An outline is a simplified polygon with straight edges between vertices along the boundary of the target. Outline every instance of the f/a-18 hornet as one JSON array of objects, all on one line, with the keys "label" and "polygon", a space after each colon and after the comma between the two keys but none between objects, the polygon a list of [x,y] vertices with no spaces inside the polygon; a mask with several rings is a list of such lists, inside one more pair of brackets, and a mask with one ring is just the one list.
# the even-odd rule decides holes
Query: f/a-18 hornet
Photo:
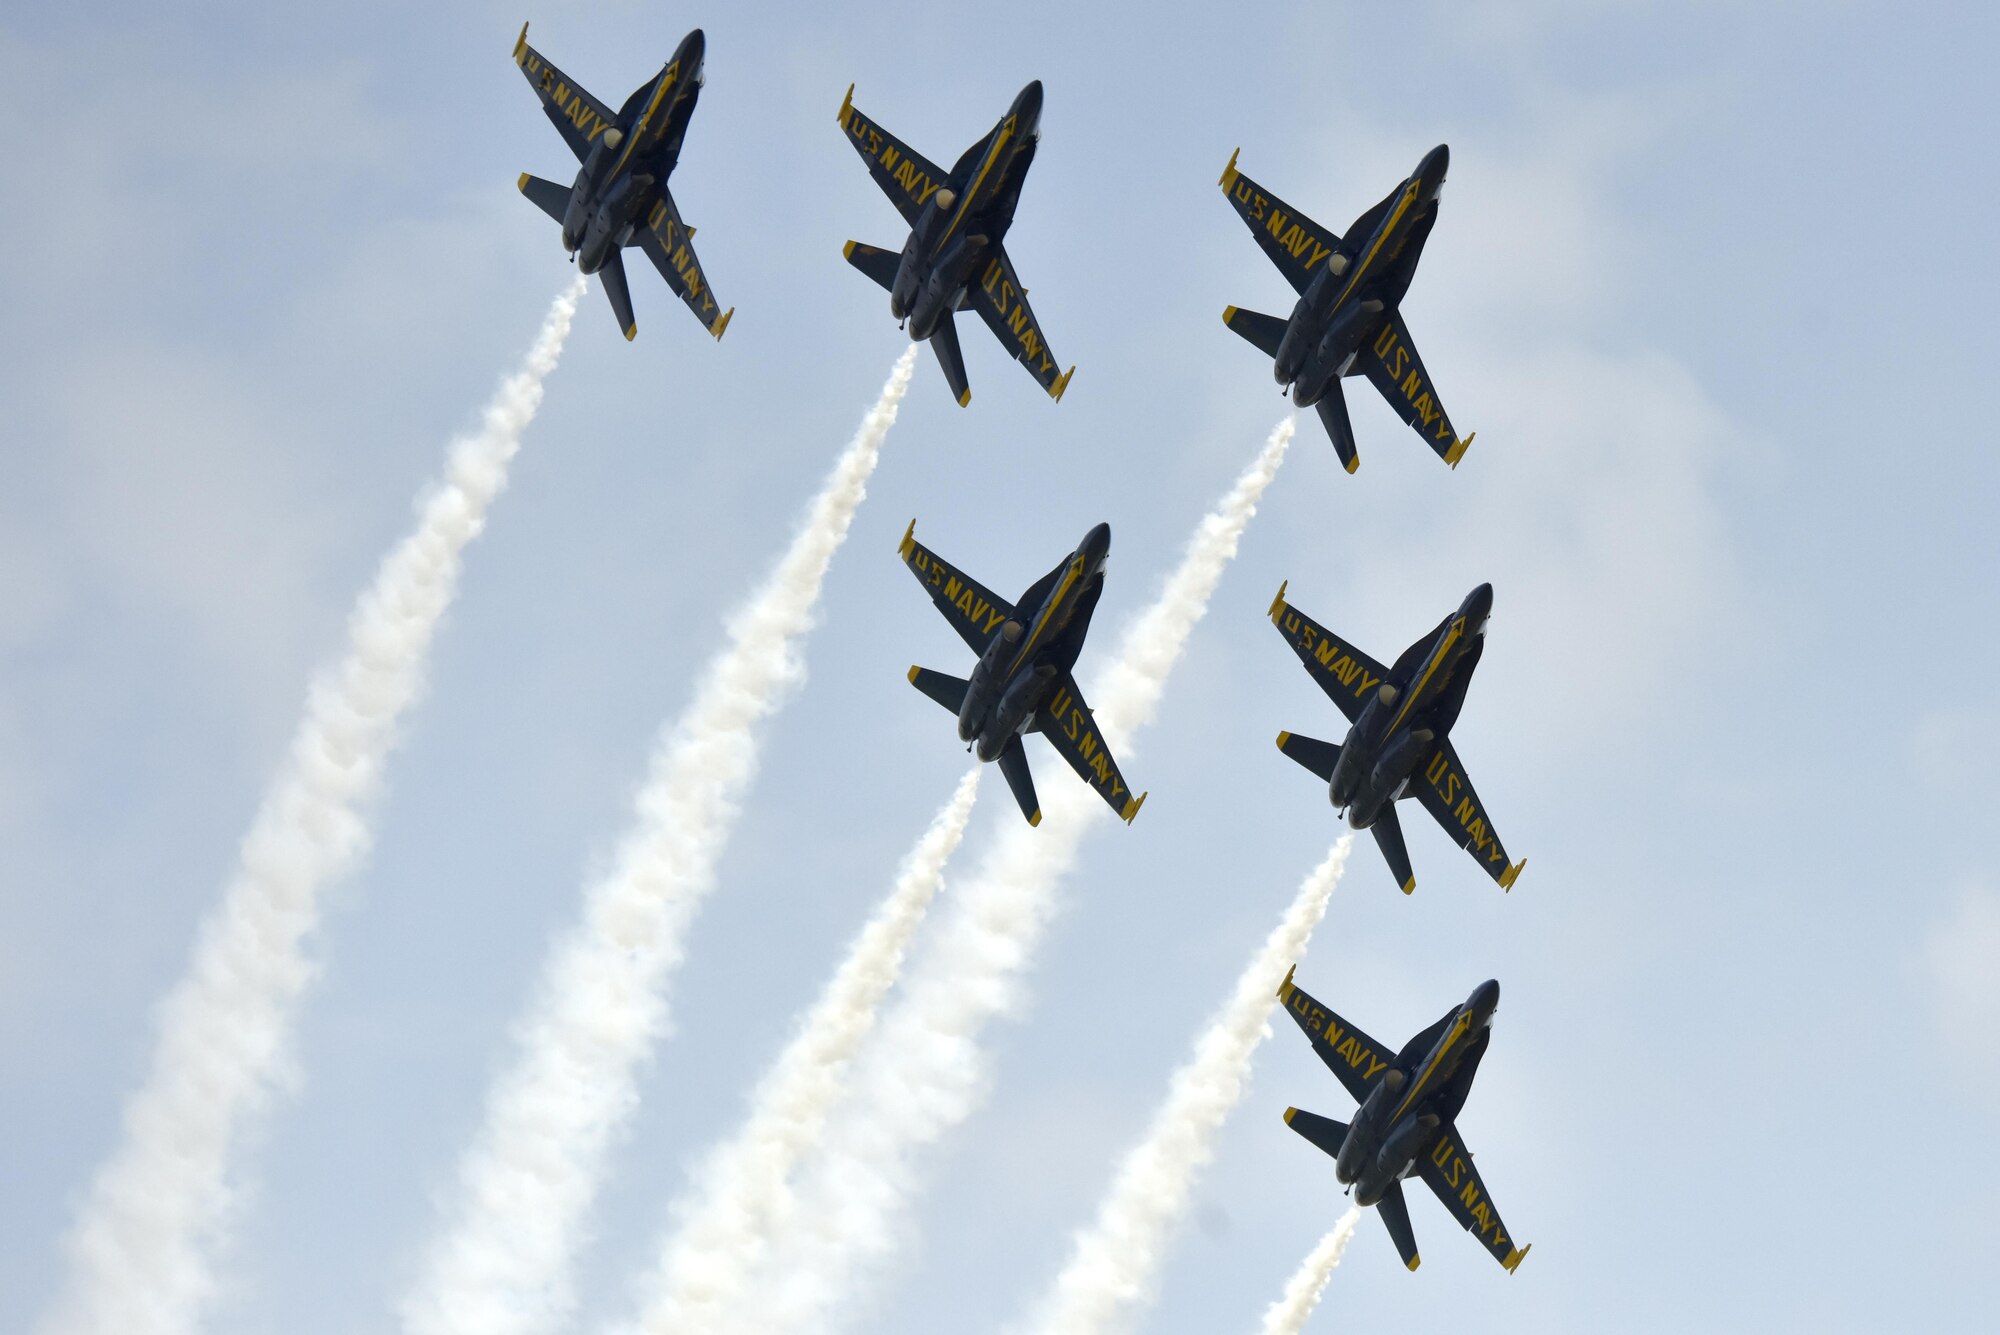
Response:
[{"label": "f/a-18 hornet", "polygon": [[526,23],[512,54],[543,104],[544,112],[583,165],[571,188],[524,173],[517,182],[522,193],[562,226],[562,245],[585,274],[598,274],[626,340],[636,336],[636,324],[621,250],[638,246],[715,339],[723,336],[734,311],[721,312],[690,244],[695,230],[683,223],[668,188],[703,81],[704,34],[698,28],[686,36],[659,74],[634,91],[615,114],[526,43]]},{"label": "f/a-18 hornet", "polygon": [[851,84],[838,119],[874,179],[912,228],[900,253],[849,240],[844,251],[847,261],[890,293],[890,310],[914,340],[931,342],[959,406],[968,405],[971,395],[952,313],[972,307],[1053,399],[1060,400],[1075,368],[1061,372],[1026,299],[1027,293],[1002,245],[1013,220],[1022,186],[1038,145],[1043,86],[1036,80],[1025,87],[993,130],[966,150],[948,175],[853,107]]},{"label": "f/a-18 hornet", "polygon": [[1360,1104],[1351,1124],[1288,1107],[1284,1118],[1292,1129],[1336,1160],[1335,1175],[1361,1207],[1376,1206],[1407,1269],[1416,1271],[1420,1261],[1401,1182],[1415,1171],[1457,1220],[1511,1274],[1531,1248],[1515,1245],[1491,1200],[1455,1123],[1488,1045],[1500,988],[1490,979],[1391,1057],[1384,1047],[1295,985],[1289,971],[1277,996],[1311,1041],[1314,1051]]},{"label": "f/a-18 hornet", "polygon": [[1447,145],[1432,149],[1406,181],[1355,220],[1344,239],[1302,214],[1237,170],[1234,152],[1219,184],[1261,247],[1300,295],[1288,320],[1230,306],[1223,312],[1226,325],[1273,359],[1274,377],[1300,407],[1315,406],[1346,471],[1353,474],[1359,462],[1341,381],[1344,376],[1365,374],[1389,403],[1448,465],[1455,467],[1474,437],[1457,437],[1398,310],[1433,225],[1449,159]]},{"label": "f/a-18 hornet", "polygon": [[1480,584],[1435,629],[1408,647],[1388,669],[1287,603],[1283,584],[1268,613],[1274,624],[1291,645],[1310,676],[1338,706],[1351,724],[1344,743],[1336,745],[1288,732],[1277,735],[1278,749],[1329,784],[1329,799],[1355,830],[1370,828],[1401,889],[1408,895],[1416,886],[1395,808],[1396,799],[1413,795],[1504,890],[1510,889],[1526,861],[1511,865],[1448,737],[1482,653],[1492,602],[1491,584]]},{"label": "f/a-18 hornet", "polygon": [[913,520],[898,551],[950,624],[979,657],[969,680],[914,666],[907,675],[914,686],[958,717],[958,735],[983,763],[996,760],[1030,826],[1039,825],[1041,813],[1022,742],[1023,734],[1040,733],[1129,825],[1146,797],[1131,794],[1071,674],[1103,590],[1103,572],[1110,542],[1110,527],[1102,522],[1088,531],[1076,549],[1036,582],[1011,606],[916,541]]}]

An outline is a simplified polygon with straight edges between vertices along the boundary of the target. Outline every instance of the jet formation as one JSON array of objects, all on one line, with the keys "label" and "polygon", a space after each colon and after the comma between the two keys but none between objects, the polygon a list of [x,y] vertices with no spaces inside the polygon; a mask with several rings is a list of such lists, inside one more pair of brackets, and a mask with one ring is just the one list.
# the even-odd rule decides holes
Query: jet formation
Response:
[{"label": "jet formation", "polygon": [[[1343,380],[1363,375],[1442,460],[1455,469],[1473,438],[1457,436],[1400,312],[1437,216],[1450,150],[1437,145],[1402,182],[1337,235],[1241,172],[1234,152],[1218,184],[1297,297],[1285,318],[1229,305],[1224,324],[1271,359],[1274,379],[1297,407],[1315,409],[1347,473],[1360,463]],[[1504,892],[1518,877],[1450,739],[1484,647],[1494,590],[1484,583],[1386,667],[1288,603],[1283,584],[1267,615],[1350,725],[1339,744],[1281,731],[1278,749],[1324,783],[1331,804],[1354,830],[1370,830],[1403,893],[1416,887],[1396,803],[1413,796]],[[837,113],[841,129],[909,230],[899,250],[847,241],[844,258],[888,293],[890,313],[913,341],[929,341],[960,407],[972,397],[954,315],[972,309],[1050,397],[1060,401],[1074,372],[1057,363],[1004,245],[1040,142],[1043,85],[1029,81],[996,123],[944,171],[854,107],[851,83]],[[915,540],[912,520],[898,553],[976,659],[967,677],[911,666],[909,682],[955,716],[957,739],[983,763],[996,761],[1030,827],[1042,818],[1023,739],[1039,733],[1128,825],[1146,800],[1127,785],[1073,676],[1103,589],[1111,527],[1100,522],[1011,605]],[[1289,971],[1277,996],[1358,1104],[1351,1125],[1292,1107],[1286,1123],[1334,1159],[1335,1177],[1360,1205],[1376,1207],[1409,1270],[1420,1264],[1401,1183],[1415,1173],[1510,1274],[1525,1254],[1502,1225],[1455,1124],[1489,1043],[1500,986],[1490,980],[1393,1054],[1296,986]],[[705,35],[697,28],[614,113],[528,45],[524,23],[512,56],[580,166],[571,186],[521,174],[518,189],[560,225],[563,248],[582,272],[599,276],[625,338],[637,332],[622,253],[638,247],[711,335],[720,340],[734,312],[720,310],[668,186],[704,81]]]},{"label": "jet formation", "polygon": [[1314,1050],[1359,1105],[1351,1124],[1291,1107],[1283,1115],[1293,1130],[1336,1160],[1335,1175],[1360,1207],[1376,1207],[1406,1267],[1415,1272],[1421,1262],[1401,1184],[1414,1170],[1463,1227],[1511,1274],[1530,1248],[1517,1246],[1500,1218],[1455,1123],[1489,1043],[1500,987],[1489,979],[1394,1054],[1297,986],[1289,970],[1277,996],[1310,1041]]},{"label": "jet formation", "polygon": [[839,110],[840,124],[874,179],[912,229],[899,253],[850,240],[843,249],[847,261],[890,293],[890,311],[914,341],[930,341],[958,405],[969,405],[970,391],[953,315],[972,308],[1053,399],[1060,400],[1076,368],[1061,372],[1026,298],[1028,294],[1003,246],[1038,145],[1043,85],[1035,80],[1022,90],[992,130],[965,150],[948,175],[852,106],[852,84]]},{"label": "jet formation", "polygon": [[721,312],[691,246],[694,230],[683,222],[668,188],[703,82],[704,35],[700,28],[688,33],[660,73],[635,90],[615,114],[528,44],[524,24],[514,50],[514,59],[540,98],[545,114],[582,164],[572,187],[523,173],[517,183],[521,192],[560,225],[563,248],[584,273],[598,275],[626,340],[635,338],[637,326],[621,252],[630,246],[642,249],[666,282],[717,340],[724,334],[734,311]]},{"label": "jet formation", "polygon": [[1146,798],[1132,795],[1071,673],[1078,658],[1103,589],[1103,574],[1110,543],[1109,524],[1095,524],[1076,547],[1010,605],[915,540],[912,521],[898,552],[959,636],[979,656],[968,679],[914,666],[907,675],[914,686],[956,716],[958,737],[983,762],[997,761],[1029,825],[1039,825],[1041,814],[1021,738],[1039,732],[1129,825]]},{"label": "jet formation", "polygon": [[1261,248],[1300,295],[1286,320],[1233,306],[1224,311],[1224,324],[1272,359],[1274,378],[1299,407],[1315,407],[1346,472],[1354,474],[1360,463],[1342,385],[1343,376],[1364,375],[1440,457],[1455,469],[1473,437],[1457,438],[1399,310],[1433,226],[1449,160],[1448,146],[1432,148],[1406,180],[1358,217],[1343,238],[1298,211],[1238,170],[1234,152],[1219,184]]},{"label": "jet formation", "polygon": [[1510,889],[1526,861],[1509,866],[1507,855],[1449,739],[1483,649],[1493,594],[1491,584],[1480,584],[1435,629],[1414,642],[1387,668],[1285,601],[1286,582],[1271,605],[1268,614],[1310,675],[1351,723],[1344,742],[1339,745],[1284,731],[1276,739],[1280,751],[1328,784],[1329,799],[1355,830],[1370,829],[1403,893],[1413,893],[1415,881],[1395,807],[1397,799],[1413,795],[1504,891]]}]

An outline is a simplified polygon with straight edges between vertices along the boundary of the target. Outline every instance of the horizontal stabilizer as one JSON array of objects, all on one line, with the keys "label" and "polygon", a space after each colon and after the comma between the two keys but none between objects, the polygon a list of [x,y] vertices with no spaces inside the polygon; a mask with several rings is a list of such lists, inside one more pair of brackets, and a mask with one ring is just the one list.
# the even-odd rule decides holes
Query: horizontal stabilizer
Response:
[{"label": "horizontal stabilizer", "polygon": [[908,675],[909,681],[919,690],[955,716],[960,712],[970,683],[964,679],[912,665]]},{"label": "horizontal stabilizer", "polygon": [[1379,847],[1400,889],[1407,895],[1414,891],[1415,880],[1394,804],[1384,806],[1371,828]]},{"label": "horizontal stabilizer", "polygon": [[1400,1181],[1392,1184],[1377,1205],[1377,1210],[1389,1232],[1399,1255],[1408,1269],[1413,1272],[1419,1268],[1420,1259]]},{"label": "horizontal stabilizer", "polygon": [[850,240],[846,243],[843,253],[847,261],[854,267],[886,290],[892,290],[900,261],[899,253]]},{"label": "horizontal stabilizer", "polygon": [[1330,782],[1342,748],[1338,745],[1287,732],[1281,732],[1277,738],[1277,746],[1287,756],[1325,781]]},{"label": "horizontal stabilizer", "polygon": [[1345,471],[1352,475],[1358,468],[1358,452],[1341,382],[1336,378],[1328,384],[1322,396],[1315,404],[1316,411]]},{"label": "horizontal stabilizer", "polygon": [[935,352],[956,402],[962,407],[968,406],[971,398],[966,372],[952,314],[946,311],[940,318],[929,341]]},{"label": "horizontal stabilizer", "polygon": [[1226,325],[1269,357],[1275,358],[1287,327],[1286,320],[1229,305],[1224,311],[1223,318]]},{"label": "horizontal stabilizer", "polygon": [[519,178],[518,185],[521,193],[560,225],[564,220],[572,193],[571,188],[523,172]]},{"label": "horizontal stabilizer", "polygon": [[1294,1108],[1288,1108],[1284,1115],[1289,1127],[1331,1157],[1337,1157],[1348,1131],[1348,1126],[1336,1120]]},{"label": "horizontal stabilizer", "polygon": [[998,758],[998,764],[1024,816],[1031,827],[1039,825],[1041,815],[1031,773],[1020,736],[1010,738]]},{"label": "horizontal stabilizer", "polygon": [[598,274],[626,341],[632,341],[636,335],[636,321],[633,311],[629,287],[620,252],[615,249],[608,252]]}]

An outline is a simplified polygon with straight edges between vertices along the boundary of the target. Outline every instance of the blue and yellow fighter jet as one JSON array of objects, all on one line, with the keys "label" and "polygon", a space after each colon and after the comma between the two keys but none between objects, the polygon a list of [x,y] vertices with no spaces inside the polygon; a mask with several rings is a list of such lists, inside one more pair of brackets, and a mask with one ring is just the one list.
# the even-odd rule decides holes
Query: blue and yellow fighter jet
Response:
[{"label": "blue and yellow fighter jet", "polygon": [[1060,400],[1075,368],[1061,372],[1026,299],[1027,294],[1002,245],[1014,216],[1022,186],[1038,145],[1043,86],[1037,80],[1025,87],[993,130],[966,150],[948,175],[852,107],[852,84],[838,114],[841,127],[912,230],[900,254],[850,240],[844,249],[848,262],[890,292],[890,310],[914,340],[931,342],[959,406],[970,403],[969,385],[953,320],[954,311],[975,308],[1001,342],[1054,399]]},{"label": "blue and yellow fighter jet", "polygon": [[1314,1051],[1360,1104],[1351,1124],[1288,1107],[1284,1118],[1293,1130],[1335,1159],[1335,1175],[1361,1207],[1376,1206],[1406,1267],[1415,1272],[1420,1262],[1401,1183],[1414,1169],[1456,1219],[1511,1274],[1529,1251],[1510,1236],[1489,1196],[1455,1123],[1489,1043],[1500,988],[1490,979],[1391,1057],[1385,1048],[1296,986],[1289,971],[1277,997],[1312,1042]]},{"label": "blue and yellow fighter jet", "polygon": [[686,36],[659,74],[635,90],[615,114],[527,44],[525,23],[512,54],[541,101],[546,115],[583,165],[571,188],[524,173],[517,182],[522,193],[562,226],[562,245],[585,274],[598,273],[625,338],[633,339],[637,327],[621,251],[633,245],[643,250],[668,284],[717,340],[725,333],[734,309],[722,313],[690,245],[695,229],[684,224],[667,187],[703,83],[704,34],[698,28]]},{"label": "blue and yellow fighter jet", "polygon": [[1030,826],[1039,825],[1041,814],[1021,738],[1038,731],[1129,825],[1146,797],[1131,794],[1071,674],[1103,588],[1103,572],[1110,542],[1109,524],[1094,525],[1074,551],[1032,584],[1013,607],[914,540],[914,519],[899,546],[899,554],[967,645],[979,655],[969,681],[913,665],[907,676],[914,686],[958,717],[958,736],[985,763],[996,759]]},{"label": "blue and yellow fighter jet", "polygon": [[1356,830],[1370,828],[1402,891],[1411,894],[1416,885],[1395,809],[1396,799],[1413,795],[1504,890],[1510,889],[1526,861],[1512,865],[1447,736],[1460,712],[1471,677],[1483,653],[1485,628],[1492,606],[1492,585],[1480,584],[1433,631],[1416,641],[1387,669],[1286,602],[1283,584],[1268,612],[1311,676],[1352,724],[1342,746],[1284,731],[1276,737],[1279,750],[1329,784],[1329,798]]},{"label": "blue and yellow fighter jet", "polygon": [[1365,374],[1389,403],[1445,462],[1455,468],[1473,437],[1457,438],[1398,310],[1433,225],[1449,159],[1447,145],[1429,152],[1407,180],[1355,220],[1344,239],[1302,214],[1238,171],[1234,152],[1219,184],[1261,247],[1300,295],[1288,320],[1229,306],[1223,316],[1226,325],[1273,359],[1274,377],[1300,407],[1315,406],[1347,473],[1358,469],[1358,456],[1341,382],[1344,376]]}]

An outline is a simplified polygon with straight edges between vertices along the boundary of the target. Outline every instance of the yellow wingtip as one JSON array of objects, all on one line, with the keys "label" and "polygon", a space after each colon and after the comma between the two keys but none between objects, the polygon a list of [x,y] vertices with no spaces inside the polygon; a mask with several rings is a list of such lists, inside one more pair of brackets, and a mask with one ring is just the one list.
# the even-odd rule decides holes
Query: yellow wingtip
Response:
[{"label": "yellow wingtip", "polygon": [[1413,1254],[1407,1263],[1407,1269],[1412,1272],[1417,1271],[1420,1265],[1420,1255]]},{"label": "yellow wingtip", "polygon": [[1298,1111],[1295,1107],[1288,1107],[1284,1113],[1284,1119],[1287,1124],[1290,1125]]},{"label": "yellow wingtip", "polygon": [[1237,175],[1237,162],[1240,151],[1240,146],[1232,151],[1231,157],[1219,181],[1219,185],[1226,192],[1232,189]]},{"label": "yellow wingtip", "polygon": [[1280,614],[1286,605],[1285,597],[1288,586],[1288,580],[1284,580],[1281,585],[1266,615],[1276,624]]},{"label": "yellow wingtip", "polygon": [[1051,397],[1058,402],[1061,400],[1069,382],[1076,368],[1075,364],[1056,379],[1049,391]]},{"label": "yellow wingtip", "polygon": [[1350,475],[1354,474],[1358,469],[1359,464],[1358,453],[1344,463],[1345,471]]},{"label": "yellow wingtip", "polygon": [[852,256],[858,243],[853,240],[849,240],[844,244],[843,251],[843,258],[851,261]]},{"label": "yellow wingtip", "polygon": [[512,53],[514,59],[519,63],[522,59],[527,48],[526,37],[529,24],[525,20]]},{"label": "yellow wingtip", "polygon": [[962,408],[969,406],[972,396],[969,387],[957,396],[957,404]]},{"label": "yellow wingtip", "polygon": [[522,171],[517,180],[517,188],[525,193],[526,186],[530,178],[530,174]]},{"label": "yellow wingtip", "polygon": [[734,310],[733,306],[711,326],[711,332],[714,338],[719,341],[723,336],[733,318]]},{"label": "yellow wingtip", "polygon": [[912,665],[909,669],[907,675],[907,679],[911,684],[915,684],[921,671],[920,667],[916,665]]},{"label": "yellow wingtip", "polygon": [[1128,825],[1132,823],[1149,793],[1141,793],[1138,798],[1128,801],[1121,813],[1122,818]]},{"label": "yellow wingtip", "polygon": [[1497,881],[1503,891],[1509,891],[1527,862],[1525,857],[1501,874]]},{"label": "yellow wingtip", "polygon": [[1402,892],[1406,895],[1412,894],[1416,885],[1415,877],[1412,874],[1400,887]]},{"label": "yellow wingtip", "polygon": [[905,533],[899,543],[898,550],[899,556],[907,559],[915,546],[913,536],[915,522],[913,518],[909,523]]},{"label": "yellow wingtip", "polygon": [[1453,446],[1446,452],[1444,459],[1450,467],[1455,468],[1472,442],[1476,437],[1476,431],[1462,438],[1456,439]]},{"label": "yellow wingtip", "polygon": [[1276,738],[1276,746],[1282,751],[1290,740],[1292,735],[1287,731],[1281,731]]},{"label": "yellow wingtip", "polygon": [[1225,325],[1230,325],[1238,313],[1239,309],[1232,304],[1226,307],[1222,316]]},{"label": "yellow wingtip", "polygon": [[629,342],[634,340],[636,336],[636,321],[632,324],[627,326],[623,329],[624,338]]},{"label": "yellow wingtip", "polygon": [[1028,823],[1031,827],[1038,827],[1041,820],[1041,813],[1038,807],[1035,811],[1028,816]]},{"label": "yellow wingtip", "polygon": [[837,119],[839,124],[845,127],[851,112],[851,98],[855,85],[850,82],[845,95]]},{"label": "yellow wingtip", "polygon": [[1503,1262],[1503,1266],[1510,1274],[1514,1273],[1520,1263],[1532,1248],[1532,1243],[1527,1246],[1513,1249]]},{"label": "yellow wingtip", "polygon": [[[1295,963],[1288,968],[1286,976],[1282,981],[1277,993],[1278,999],[1282,1002],[1289,1002],[1290,996],[1294,989],[1294,978],[1296,967]],[[1287,1121],[1289,1122],[1291,1115],[1297,1109],[1287,1109]]]}]

